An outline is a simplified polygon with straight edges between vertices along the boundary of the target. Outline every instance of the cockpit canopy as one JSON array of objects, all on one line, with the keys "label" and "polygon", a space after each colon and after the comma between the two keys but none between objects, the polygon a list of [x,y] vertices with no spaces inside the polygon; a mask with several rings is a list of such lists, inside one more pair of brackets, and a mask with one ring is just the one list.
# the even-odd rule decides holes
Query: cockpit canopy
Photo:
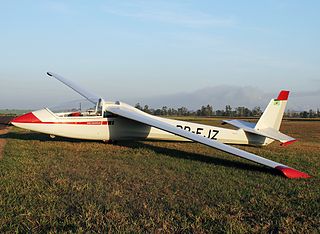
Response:
[{"label": "cockpit canopy", "polygon": [[53,113],[59,117],[76,117],[103,116],[103,118],[114,117],[115,115],[105,110],[106,103],[101,97],[96,104],[97,105],[94,105],[86,100],[76,101],[66,103],[57,107],[49,108],[49,109],[53,111]]}]

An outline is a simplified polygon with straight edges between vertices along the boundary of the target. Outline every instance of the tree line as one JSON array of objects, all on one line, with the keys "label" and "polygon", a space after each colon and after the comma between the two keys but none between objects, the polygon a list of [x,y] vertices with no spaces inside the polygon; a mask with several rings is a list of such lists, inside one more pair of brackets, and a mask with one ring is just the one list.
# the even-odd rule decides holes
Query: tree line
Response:
[{"label": "tree line", "polygon": [[[142,105],[138,102],[135,107],[147,113],[159,116],[197,116],[202,117],[219,116],[224,117],[222,116],[231,117],[260,117],[263,112],[259,106],[257,106],[252,109],[245,107],[239,107],[233,108],[229,105],[226,105],[224,109],[219,109],[215,110],[212,105],[204,105],[200,108],[196,110],[190,110],[185,107],[173,108],[165,106],[161,108],[156,108],[158,109],[151,108],[147,105]],[[285,117],[300,118],[320,118],[320,112],[318,108],[317,111],[312,110],[299,112],[295,111],[289,110],[285,112]]]}]

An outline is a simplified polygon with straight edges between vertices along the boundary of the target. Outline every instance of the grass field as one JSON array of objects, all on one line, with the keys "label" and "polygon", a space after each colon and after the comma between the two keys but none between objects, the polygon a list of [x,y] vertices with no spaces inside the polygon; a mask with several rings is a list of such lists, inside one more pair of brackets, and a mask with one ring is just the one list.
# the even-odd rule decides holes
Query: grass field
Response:
[{"label": "grass field", "polygon": [[[298,142],[288,147],[280,147],[277,142],[264,148],[245,147],[241,148],[279,162],[286,164],[314,176],[309,179],[289,180],[270,169],[195,143],[157,142],[121,142],[115,145],[98,142],[80,141],[57,138],[53,140],[45,135],[12,128],[10,132],[0,137],[7,140],[0,164],[0,232],[80,232],[84,231],[153,232],[181,232],[214,233],[220,232],[281,233],[318,233],[320,224],[320,172],[319,168],[320,144],[320,122],[285,121],[282,126],[282,131],[298,139]],[[217,120],[207,119],[198,119],[197,121],[207,124],[217,124]]]}]

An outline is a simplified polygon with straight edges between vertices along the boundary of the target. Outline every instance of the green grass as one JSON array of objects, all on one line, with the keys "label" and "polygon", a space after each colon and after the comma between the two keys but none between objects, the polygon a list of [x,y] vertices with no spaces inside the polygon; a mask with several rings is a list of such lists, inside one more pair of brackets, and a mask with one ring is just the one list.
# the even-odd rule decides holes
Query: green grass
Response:
[{"label": "green grass", "polygon": [[[52,140],[45,135],[12,128],[10,133],[0,137],[8,139],[3,157],[0,163],[0,232],[79,232],[83,231],[154,232],[236,232],[272,233],[283,232],[316,233],[320,223],[320,182],[319,178],[320,122],[290,122],[283,123],[283,131],[301,140],[294,145],[283,148],[276,143],[264,148],[240,147],[249,151],[286,164],[312,175],[311,179],[290,180],[279,175],[275,171],[195,143],[157,142],[121,142],[116,145],[95,142],[71,140],[59,138]],[[202,120],[208,123],[218,123],[214,121]]]}]

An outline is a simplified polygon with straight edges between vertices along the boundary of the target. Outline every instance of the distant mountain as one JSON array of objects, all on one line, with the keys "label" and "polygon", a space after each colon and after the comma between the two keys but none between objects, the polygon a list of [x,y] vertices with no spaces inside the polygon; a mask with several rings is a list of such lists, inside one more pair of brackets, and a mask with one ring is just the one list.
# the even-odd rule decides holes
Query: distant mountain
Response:
[{"label": "distant mountain", "polygon": [[[231,107],[235,107],[244,106],[250,108],[254,108],[255,106],[259,106],[263,109],[267,105],[271,98],[276,98],[278,94],[278,91],[273,93],[263,91],[263,90],[248,86],[244,87],[237,86],[221,85],[222,86],[209,87],[197,90],[193,92],[183,92],[175,94],[141,98],[133,98],[128,100],[127,102],[133,105],[139,102],[142,106],[146,104],[153,108],[160,108],[163,106],[173,107],[175,108],[184,106],[191,110],[199,109],[203,105],[211,104],[215,109],[224,109],[226,105],[231,105]],[[288,109],[300,111],[320,108],[320,90],[309,92],[291,92],[290,95],[288,105]]]},{"label": "distant mountain", "polygon": [[[221,86],[208,87],[191,92],[183,92],[167,95],[162,95],[150,97],[130,98],[120,99],[129,104],[134,105],[139,102],[142,106],[147,105],[151,108],[160,108],[164,106],[176,108],[184,106],[191,110],[197,110],[203,105],[211,104],[215,110],[220,109],[225,109],[225,105],[229,105],[233,108],[243,106],[251,109],[259,105],[263,110],[271,98],[276,98],[279,91],[267,92],[257,88],[249,86],[240,87],[242,86],[220,85]],[[314,90],[316,91],[302,92],[298,92],[292,91],[290,94],[287,109],[298,111],[308,111],[311,109],[315,110],[320,109],[320,90]],[[63,111],[77,109],[81,108],[83,110],[94,107],[92,103],[83,99],[79,99],[77,100],[67,101],[55,106],[48,106],[53,111]],[[5,113],[12,112],[12,110],[2,110],[0,113]],[[23,110],[19,110],[19,113],[23,113],[28,112]],[[33,108],[37,110],[42,108]]]},{"label": "distant mountain", "polygon": [[0,115],[21,115],[29,112],[33,110],[16,109],[0,109]]}]

